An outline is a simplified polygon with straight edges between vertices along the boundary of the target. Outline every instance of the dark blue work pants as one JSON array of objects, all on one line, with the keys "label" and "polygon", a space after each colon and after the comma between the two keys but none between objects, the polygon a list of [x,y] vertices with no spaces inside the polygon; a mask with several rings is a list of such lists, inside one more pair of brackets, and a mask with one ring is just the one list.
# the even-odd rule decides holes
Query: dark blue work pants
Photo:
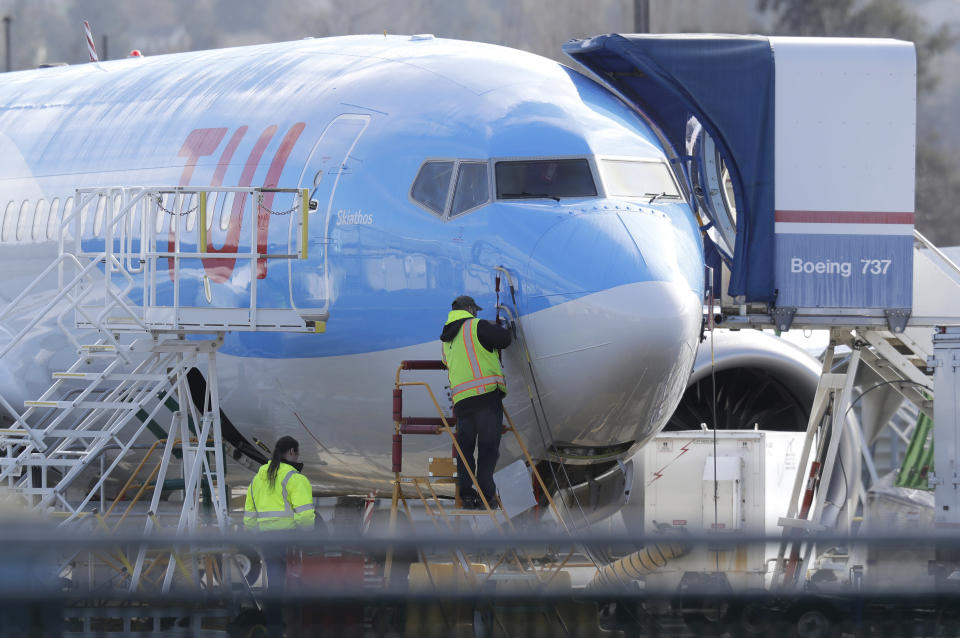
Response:
[{"label": "dark blue work pants", "polygon": [[[497,504],[496,491],[493,475],[499,456],[499,447],[502,433],[503,411],[502,403],[498,401],[493,405],[487,406],[457,415],[457,441],[469,465],[471,471],[474,471],[479,485],[488,503],[492,506]],[[457,471],[461,500],[479,499],[470,477],[458,457]],[[474,458],[475,449],[477,454],[476,462]]]},{"label": "dark blue work pants", "polygon": [[263,550],[264,560],[267,574],[267,594],[264,606],[264,614],[267,625],[268,634],[272,637],[283,637],[283,611],[285,603],[284,596],[286,587],[287,557],[287,549],[283,547],[270,547]]}]

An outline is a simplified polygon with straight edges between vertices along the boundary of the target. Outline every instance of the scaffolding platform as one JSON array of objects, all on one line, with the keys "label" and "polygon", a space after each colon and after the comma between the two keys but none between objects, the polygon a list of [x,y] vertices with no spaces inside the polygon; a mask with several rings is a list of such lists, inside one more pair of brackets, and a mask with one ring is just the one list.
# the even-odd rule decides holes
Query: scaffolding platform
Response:
[{"label": "scaffolding platform", "polygon": [[[256,286],[259,269],[268,260],[305,259],[309,197],[304,189],[142,187],[78,188],[72,205],[61,221],[58,257],[0,313],[0,322],[17,320],[0,357],[8,356],[37,326],[55,324],[74,347],[77,359],[67,369],[53,373],[50,388],[18,410],[0,395],[0,404],[13,424],[0,431],[0,482],[8,499],[53,521],[62,529],[95,529],[108,536],[137,529],[146,536],[163,530],[185,535],[209,527],[226,533],[230,524],[220,412],[216,355],[227,331],[323,332],[322,319],[305,320],[289,308],[259,307]],[[180,554],[133,545],[87,561],[91,576],[101,568],[114,571],[128,593],[155,586],[165,593],[175,586],[199,586],[202,571],[211,585],[211,559],[218,553],[218,586],[229,586],[229,566],[224,549]],[[208,253],[208,202],[219,197],[248,198],[261,214],[276,213],[264,207],[265,193],[275,202],[285,197],[291,207],[279,213],[296,215],[297,232],[289,254],[267,254],[258,248],[257,227],[254,223],[248,251]],[[251,283],[247,297],[229,308],[212,294],[207,274],[199,281],[181,274],[213,256],[247,266]],[[55,278],[57,291],[38,310],[22,311]],[[205,370],[203,400],[195,400],[188,375]],[[106,484],[123,484],[109,507],[105,495]],[[81,233],[88,215],[94,216],[93,237]],[[170,236],[159,237],[157,229],[170,216]],[[175,505],[162,499],[172,490],[184,495]],[[199,295],[207,297],[205,306],[187,303]],[[76,563],[77,556],[67,556],[63,565]]]}]

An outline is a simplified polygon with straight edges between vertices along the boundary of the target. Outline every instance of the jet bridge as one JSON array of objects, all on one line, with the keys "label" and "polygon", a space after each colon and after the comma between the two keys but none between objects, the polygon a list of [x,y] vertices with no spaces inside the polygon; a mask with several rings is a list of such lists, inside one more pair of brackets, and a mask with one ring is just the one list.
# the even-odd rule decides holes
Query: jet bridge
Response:
[{"label": "jet bridge", "polygon": [[[816,38],[710,35],[609,35],[568,42],[563,51],[638,110],[664,142],[701,221],[706,254],[716,256],[715,267],[724,274],[712,287],[720,292],[719,326],[731,328],[829,328],[830,340],[799,466],[814,466],[809,478],[798,471],[788,515],[778,523],[785,529],[774,576],[775,587],[802,587],[813,564],[811,533],[828,528],[851,530],[849,521],[835,521],[826,508],[824,491],[811,486],[829,484],[844,419],[866,390],[855,396],[854,380],[859,366],[866,366],[932,420],[935,368],[940,399],[933,434],[937,442],[936,472],[930,471],[938,527],[956,525],[960,502],[954,457],[960,424],[957,407],[955,347],[960,316],[960,269],[915,229],[916,54],[912,43],[887,39]],[[869,447],[887,423],[862,423],[862,451],[871,485],[879,482]],[[955,554],[942,557],[941,577],[958,568]],[[838,374],[834,356],[847,356]]]},{"label": "jet bridge", "polygon": [[761,314],[780,329],[789,329],[794,321],[850,316],[887,320],[898,333],[910,313],[912,298],[916,98],[916,61],[913,43],[892,40],[699,35],[611,35],[567,43],[563,50],[650,119],[669,148],[704,223],[708,252],[717,251],[730,275],[722,291],[733,314]]}]

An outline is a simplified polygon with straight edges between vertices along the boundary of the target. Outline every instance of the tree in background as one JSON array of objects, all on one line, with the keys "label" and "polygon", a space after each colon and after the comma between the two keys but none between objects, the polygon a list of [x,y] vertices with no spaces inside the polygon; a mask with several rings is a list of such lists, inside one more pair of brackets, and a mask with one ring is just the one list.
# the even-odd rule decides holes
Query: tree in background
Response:
[{"label": "tree in background", "polygon": [[[776,14],[774,30],[779,35],[868,37],[889,37],[913,42],[916,46],[918,71],[917,86],[919,104],[937,87],[939,79],[931,70],[931,62],[952,47],[958,41],[947,25],[933,29],[900,0],[871,0],[865,4],[851,0],[757,0],[758,10]],[[916,188],[917,227],[936,243],[944,245],[960,245],[960,226],[957,222],[957,204],[960,200],[960,173],[941,142],[931,134],[917,142]]]},{"label": "tree in background", "polygon": [[[109,58],[123,58],[134,47],[148,55],[349,33],[433,33],[438,36],[479,40],[524,49],[569,63],[559,50],[565,39],[627,30],[633,23],[633,3],[625,0],[487,0],[481,3],[459,3],[446,0],[409,0],[400,4],[371,0],[272,0],[267,11],[261,0],[152,0],[148,3],[113,0],[0,0],[0,14],[13,17],[13,69],[33,68],[44,62],[84,63],[88,59],[80,23],[89,19],[99,49],[103,35],[109,35]],[[918,53],[918,86],[921,108],[936,101],[930,97],[938,81],[930,63],[956,42],[948,27],[931,28],[901,0],[755,0],[760,12],[773,18],[777,34],[892,37],[915,42]],[[939,244],[960,244],[960,224],[955,224],[954,202],[960,201],[960,150],[951,150],[946,132],[926,124],[917,148],[917,197],[918,227]],[[675,30],[694,13],[701,16],[708,1],[686,5],[685,14],[677,0],[654,0],[652,15],[673,14],[676,24],[668,28]],[[941,107],[940,126],[955,127],[950,102]],[[953,149],[960,149],[960,136],[953,135]],[[744,30],[758,30],[744,23]]]}]

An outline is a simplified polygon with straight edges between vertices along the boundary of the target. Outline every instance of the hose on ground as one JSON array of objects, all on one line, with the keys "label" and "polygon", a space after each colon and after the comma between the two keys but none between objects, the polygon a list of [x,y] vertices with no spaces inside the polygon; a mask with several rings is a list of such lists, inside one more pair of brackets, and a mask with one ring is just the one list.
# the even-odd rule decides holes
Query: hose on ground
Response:
[{"label": "hose on ground", "polygon": [[689,546],[681,541],[666,541],[652,544],[640,550],[601,567],[598,572],[587,586],[587,590],[604,589],[622,589],[630,583],[662,568],[672,559],[679,557],[687,553]]}]

